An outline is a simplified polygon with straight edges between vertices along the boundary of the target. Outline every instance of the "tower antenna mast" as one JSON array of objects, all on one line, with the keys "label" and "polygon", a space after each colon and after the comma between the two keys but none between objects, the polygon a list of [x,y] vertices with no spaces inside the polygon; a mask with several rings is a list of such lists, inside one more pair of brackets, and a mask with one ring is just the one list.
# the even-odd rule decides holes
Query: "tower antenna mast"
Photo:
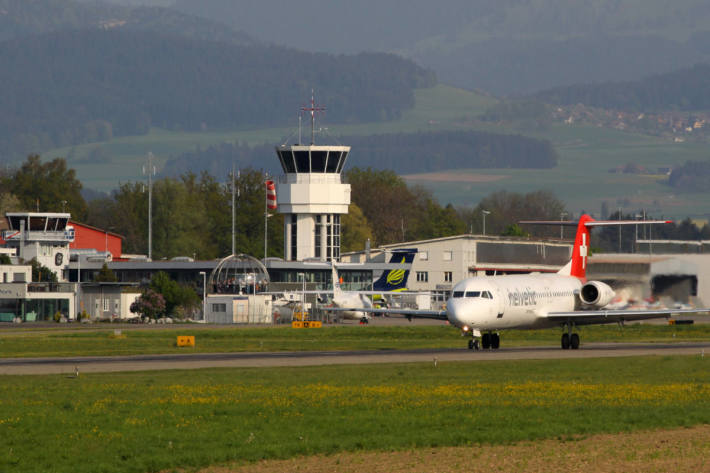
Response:
[{"label": "tower antenna mast", "polygon": [[314,97],[314,93],[312,89],[311,107],[302,107],[301,110],[305,112],[310,112],[311,118],[311,139],[310,146],[314,145],[315,116],[315,112],[325,112],[326,108],[325,107],[317,106],[315,104]]}]

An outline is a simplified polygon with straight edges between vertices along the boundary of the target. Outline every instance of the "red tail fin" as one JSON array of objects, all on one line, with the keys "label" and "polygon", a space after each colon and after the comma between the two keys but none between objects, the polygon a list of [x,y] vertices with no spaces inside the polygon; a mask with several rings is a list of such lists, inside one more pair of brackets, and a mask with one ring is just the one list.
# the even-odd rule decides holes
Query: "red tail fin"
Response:
[{"label": "red tail fin", "polygon": [[587,227],[585,223],[594,221],[595,220],[588,215],[584,213],[579,220],[572,254],[571,275],[583,280],[586,280],[586,271],[588,251],[590,240],[590,234],[589,227]]}]

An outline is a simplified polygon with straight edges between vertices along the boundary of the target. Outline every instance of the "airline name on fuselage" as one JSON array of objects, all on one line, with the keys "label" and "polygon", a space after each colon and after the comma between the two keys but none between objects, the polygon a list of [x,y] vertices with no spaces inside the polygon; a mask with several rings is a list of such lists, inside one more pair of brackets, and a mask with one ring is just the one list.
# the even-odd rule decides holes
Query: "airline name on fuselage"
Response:
[{"label": "airline name on fuselage", "polygon": [[517,289],[507,291],[510,306],[532,306],[537,304],[537,300],[538,296],[536,291],[526,288],[521,290],[516,288]]}]

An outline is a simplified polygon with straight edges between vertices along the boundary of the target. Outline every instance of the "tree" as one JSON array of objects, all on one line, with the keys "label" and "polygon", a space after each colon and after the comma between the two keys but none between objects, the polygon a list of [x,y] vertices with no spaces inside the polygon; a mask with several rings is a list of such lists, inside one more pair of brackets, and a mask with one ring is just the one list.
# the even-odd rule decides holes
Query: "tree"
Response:
[{"label": "tree", "polygon": [[0,254],[0,265],[11,265],[12,263],[10,257],[6,254],[2,253],[4,254]]},{"label": "tree", "polygon": [[[9,192],[0,193],[0,216],[4,216],[8,212],[12,212],[21,211],[23,207],[19,199],[13,194]],[[4,181],[0,178],[0,182],[3,182],[4,186]]]},{"label": "tree", "polygon": [[117,282],[117,278],[114,272],[108,267],[107,263],[104,263],[95,280],[98,282]]},{"label": "tree", "polygon": [[[460,209],[459,214],[464,221],[469,222],[474,232],[482,232],[483,222],[483,211],[491,212],[486,217],[486,234],[504,234],[509,226],[523,220],[560,220],[561,216],[568,215],[564,203],[558,199],[550,191],[537,191],[526,194],[513,193],[505,191],[497,191],[483,198],[474,209]],[[524,229],[537,236],[559,237],[559,227],[549,226],[531,226]]]},{"label": "tree", "polygon": [[[153,189],[153,259],[196,255],[203,259],[222,257],[231,253],[231,190],[205,172],[198,176],[189,171],[177,178],[165,178],[155,181]],[[128,253],[147,253],[148,194],[140,183],[128,183],[122,185],[110,198],[93,200],[89,206],[88,224],[106,228],[113,224],[117,232],[125,236],[124,250]],[[264,173],[251,169],[245,169],[235,183],[240,195],[236,201],[236,252],[260,256],[264,250]],[[269,217],[268,251],[270,256],[283,256],[283,217],[279,213]],[[224,181],[230,181],[229,177],[225,176]]]},{"label": "tree", "polygon": [[146,289],[135,302],[131,304],[130,309],[131,313],[137,313],[152,319],[156,319],[165,313],[165,301],[162,295],[151,289]]},{"label": "tree", "polygon": [[43,265],[34,257],[30,262],[32,269],[32,281],[37,282],[57,282],[57,278],[56,274],[51,270]]},{"label": "tree", "polygon": [[372,240],[373,234],[368,222],[362,211],[355,203],[351,203],[348,210],[348,214],[342,216],[341,223],[341,252],[358,251],[364,249],[365,243],[368,239]]},{"label": "tree", "polygon": [[30,211],[55,212],[64,210],[72,214],[73,219],[85,220],[87,213],[87,206],[81,194],[82,184],[76,177],[75,170],[66,168],[66,161],[62,158],[57,158],[43,164],[38,154],[31,154],[19,169],[6,175],[1,181],[2,187],[17,197],[23,210]]},{"label": "tree", "polygon": [[149,288],[163,296],[165,307],[165,313],[169,316],[175,315],[178,308],[189,309],[200,304],[200,300],[196,293],[192,288],[182,285],[171,279],[167,273],[161,271],[153,275]]}]

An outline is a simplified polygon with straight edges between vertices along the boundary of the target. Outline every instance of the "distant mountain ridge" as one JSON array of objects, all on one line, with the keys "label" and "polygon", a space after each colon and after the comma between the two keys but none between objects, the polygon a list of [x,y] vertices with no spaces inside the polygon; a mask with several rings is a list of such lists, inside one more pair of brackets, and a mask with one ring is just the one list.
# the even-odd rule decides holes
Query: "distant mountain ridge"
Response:
[{"label": "distant mountain ridge", "polygon": [[161,34],[168,34],[196,39],[220,41],[236,44],[253,44],[257,41],[245,33],[234,29],[220,22],[173,9],[154,6],[124,6],[93,1],[80,2],[72,0],[0,0],[0,41],[22,37],[60,31],[91,29],[120,29],[130,31],[145,31]]},{"label": "distant mountain ridge", "polygon": [[63,31],[0,42],[0,82],[4,90],[0,97],[0,156],[18,158],[49,148],[109,139],[114,136],[145,134],[152,126],[173,130],[208,130],[247,127],[271,127],[290,122],[315,89],[320,100],[329,104],[328,119],[332,123],[375,121],[395,118],[414,105],[413,88],[434,86],[436,79],[432,73],[398,56],[380,53],[340,56],[308,53],[262,44],[240,45],[120,29]]},{"label": "distant mountain ridge", "polygon": [[584,0],[412,0],[363,0],[347,3],[328,0],[262,0],[258,2],[235,2],[231,0],[176,0],[175,8],[224,22],[261,40],[312,51],[347,53],[362,51],[394,51],[436,71],[442,82],[471,90],[480,89],[496,95],[514,96],[574,83],[634,80],[652,74],[664,73],[710,59],[707,37],[710,33],[710,3],[705,0],[598,0],[591,2]]}]

